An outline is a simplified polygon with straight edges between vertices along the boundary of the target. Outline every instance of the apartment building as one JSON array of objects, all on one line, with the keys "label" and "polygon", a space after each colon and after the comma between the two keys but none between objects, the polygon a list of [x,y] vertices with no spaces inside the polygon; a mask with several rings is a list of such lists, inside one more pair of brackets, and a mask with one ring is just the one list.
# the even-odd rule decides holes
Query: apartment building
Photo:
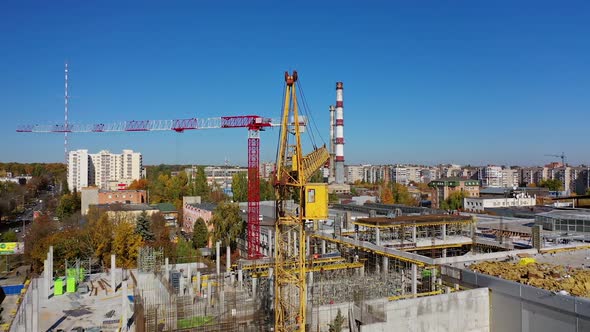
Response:
[{"label": "apartment building", "polygon": [[111,153],[107,150],[103,150],[96,154],[89,154],[87,149],[70,151],[68,161],[68,186],[71,191],[93,185],[103,189],[107,189],[111,188],[119,181],[126,183],[142,178],[143,170],[142,157],[141,153],[130,150],[125,150],[120,154],[115,154]]},{"label": "apartment building", "polygon": [[502,166],[497,166],[490,165],[481,168],[479,172],[479,179],[482,186],[487,187],[517,187],[520,182],[520,172],[516,169],[503,168]]}]

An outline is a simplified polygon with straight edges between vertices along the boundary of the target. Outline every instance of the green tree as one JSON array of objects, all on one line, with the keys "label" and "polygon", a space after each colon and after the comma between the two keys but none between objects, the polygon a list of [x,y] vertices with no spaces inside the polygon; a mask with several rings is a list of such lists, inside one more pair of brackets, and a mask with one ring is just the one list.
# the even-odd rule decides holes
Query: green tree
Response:
[{"label": "green tree", "polygon": [[203,219],[199,217],[194,224],[192,240],[194,248],[202,248],[207,246],[209,237],[207,226],[204,220]]},{"label": "green tree", "polygon": [[163,248],[165,257],[169,257],[170,259],[175,258],[176,254],[175,247],[171,240],[170,235],[170,230],[166,225],[166,221],[163,215],[159,213],[156,213],[151,216],[150,231],[153,235],[153,240],[147,244],[155,248]]},{"label": "green tree", "polygon": [[398,183],[393,183],[392,186],[392,193],[396,204],[401,204],[406,205],[415,206],[418,204],[417,200],[413,198],[411,194],[409,193],[408,189],[405,185]]},{"label": "green tree", "polygon": [[345,322],[345,319],[341,313],[341,311],[339,308],[338,311],[337,315],[333,321],[333,322],[328,324],[329,326],[329,332],[342,332],[343,326]]},{"label": "green tree", "polygon": [[322,170],[323,169],[317,169],[312,175],[308,181],[308,183],[323,183],[324,181]]},{"label": "green tree", "polygon": [[551,191],[558,191],[562,189],[564,187],[563,186],[562,182],[558,179],[547,179],[540,181],[539,186],[540,187],[544,187]]},{"label": "green tree", "polygon": [[271,182],[265,179],[261,179],[260,182],[260,200],[263,201],[274,200],[276,199],[275,194],[275,190]]},{"label": "green tree", "polygon": [[198,166],[195,176],[192,180],[194,191],[193,195],[200,196],[203,201],[208,201],[211,191],[208,185],[207,180],[203,166]]},{"label": "green tree", "polygon": [[447,210],[458,210],[463,208],[463,201],[466,196],[467,198],[467,193],[463,191],[456,191],[452,193],[451,193],[447,199],[442,201],[440,205],[441,208]]},{"label": "green tree", "polygon": [[75,190],[73,193],[65,194],[61,196],[60,201],[58,205],[56,210],[56,214],[60,219],[64,219],[70,216],[81,209],[81,202],[79,194]]},{"label": "green tree", "polygon": [[178,242],[176,246],[177,263],[191,262],[201,257],[199,250],[195,249],[191,241],[186,241],[183,237],[179,237]]},{"label": "green tree", "polygon": [[16,242],[18,241],[17,234],[12,230],[10,230],[2,234],[1,239],[2,242]]},{"label": "green tree", "polygon": [[136,221],[136,225],[135,232],[140,235],[143,240],[147,242],[155,240],[154,239],[154,235],[151,229],[150,220],[147,215],[148,214],[144,211],[137,217]]},{"label": "green tree", "polygon": [[223,247],[234,244],[236,239],[245,227],[245,223],[240,214],[240,210],[238,204],[221,202],[215,209],[210,223],[212,223],[214,227],[213,232],[213,238],[214,242],[221,241]]},{"label": "green tree", "polygon": [[247,187],[248,189],[247,180],[247,176],[245,172],[237,172],[232,177],[232,182],[233,202],[243,202],[247,201]]}]

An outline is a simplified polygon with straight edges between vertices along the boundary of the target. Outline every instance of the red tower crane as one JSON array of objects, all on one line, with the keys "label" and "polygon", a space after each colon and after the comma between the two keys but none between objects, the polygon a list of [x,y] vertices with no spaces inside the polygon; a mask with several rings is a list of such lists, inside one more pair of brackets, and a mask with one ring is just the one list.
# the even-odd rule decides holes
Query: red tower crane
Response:
[{"label": "red tower crane", "polygon": [[167,120],[136,120],[111,123],[87,124],[80,124],[28,125],[19,126],[16,131],[24,133],[97,133],[120,132],[175,131],[180,133],[189,130],[224,128],[248,128],[248,195],[247,228],[248,258],[253,259],[261,257],[260,248],[260,229],[259,212],[260,191],[259,166],[260,144],[259,132],[268,127],[275,126],[271,119],[255,115],[245,115],[243,116],[226,116],[210,118],[198,118]]}]

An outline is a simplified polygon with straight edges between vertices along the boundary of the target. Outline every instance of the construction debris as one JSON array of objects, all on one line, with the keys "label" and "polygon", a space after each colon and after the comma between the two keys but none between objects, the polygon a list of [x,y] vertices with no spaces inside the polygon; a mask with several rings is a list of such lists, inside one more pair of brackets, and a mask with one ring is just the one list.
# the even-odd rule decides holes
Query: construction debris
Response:
[{"label": "construction debris", "polygon": [[470,266],[471,270],[532,286],[563,294],[566,292],[574,296],[586,297],[590,298],[590,271],[586,269],[568,268],[559,265],[532,263],[526,264],[503,262],[480,262]]}]

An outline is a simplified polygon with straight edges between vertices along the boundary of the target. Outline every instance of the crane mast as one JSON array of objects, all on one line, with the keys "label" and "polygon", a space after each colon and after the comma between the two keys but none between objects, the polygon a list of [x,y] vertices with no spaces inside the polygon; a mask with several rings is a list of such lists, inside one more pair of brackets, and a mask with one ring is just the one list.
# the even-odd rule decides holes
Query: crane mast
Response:
[{"label": "crane mast", "polygon": [[[306,246],[305,223],[306,209],[305,188],[307,181],[313,172],[323,165],[329,158],[329,153],[325,147],[317,149],[305,157],[302,153],[301,136],[302,131],[296,91],[297,72],[293,70],[293,74],[285,73],[286,86],[285,90],[283,111],[281,119],[281,127],[275,177],[274,182],[277,200],[276,205],[277,219],[275,233],[275,280],[274,284],[275,298],[274,312],[275,316],[275,331],[285,332],[298,331],[305,331],[307,295],[305,267]],[[294,198],[298,200],[299,206],[287,204],[289,200]]]}]

